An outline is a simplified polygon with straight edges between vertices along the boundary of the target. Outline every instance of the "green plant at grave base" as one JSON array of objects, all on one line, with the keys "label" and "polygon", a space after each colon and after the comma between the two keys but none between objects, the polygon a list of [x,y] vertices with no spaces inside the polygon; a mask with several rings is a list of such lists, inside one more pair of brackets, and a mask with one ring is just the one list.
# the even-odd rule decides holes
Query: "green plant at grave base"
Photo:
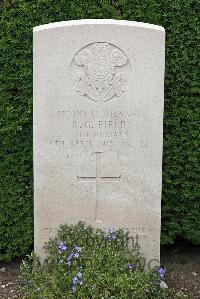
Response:
[{"label": "green plant at grave base", "polygon": [[0,5],[0,143],[0,260],[7,260],[25,254],[33,243],[32,194],[32,66],[32,27],[47,23],[67,20],[89,18],[103,18],[124,19],[161,25],[166,29],[166,60],[165,93],[164,144],[163,171],[162,244],[173,243],[177,236],[185,238],[196,244],[200,244],[200,188],[199,184],[200,176],[200,170],[198,159],[200,140],[199,128],[200,108],[199,92],[200,88],[198,72],[199,68],[199,50],[197,46],[199,42],[199,16],[200,4],[199,0],[141,0],[76,0],[72,1],[64,0],[1,0]]},{"label": "green plant at grave base", "polygon": [[80,298],[85,299],[93,298],[97,299],[104,298],[128,299],[133,298],[139,298],[143,299],[148,298],[172,298],[170,291],[161,289],[159,284],[165,273],[165,269],[153,270],[148,273],[142,272],[142,258],[138,256],[138,250],[136,244],[130,249],[129,235],[121,230],[115,230],[111,228],[106,232],[80,223],[74,226],[62,225],[56,238],[52,240],[46,245],[47,258],[43,266],[34,254],[21,264],[22,288],[27,299],[48,299]]}]

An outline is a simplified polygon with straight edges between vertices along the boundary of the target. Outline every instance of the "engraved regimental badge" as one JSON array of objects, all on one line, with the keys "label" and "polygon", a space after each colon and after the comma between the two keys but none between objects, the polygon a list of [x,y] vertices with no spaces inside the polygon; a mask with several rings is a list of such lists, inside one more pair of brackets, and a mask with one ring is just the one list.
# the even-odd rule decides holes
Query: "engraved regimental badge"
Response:
[{"label": "engraved regimental badge", "polygon": [[108,43],[101,42],[97,42],[89,45],[80,50],[74,57],[74,63],[76,67],[75,73],[76,85],[76,89],[79,94],[83,96],[86,96],[90,99],[96,102],[104,102],[108,101],[112,99],[116,96],[118,97],[124,90],[125,85],[126,81],[126,75],[127,73],[125,69],[128,62],[128,58],[120,49],[115,46]]}]

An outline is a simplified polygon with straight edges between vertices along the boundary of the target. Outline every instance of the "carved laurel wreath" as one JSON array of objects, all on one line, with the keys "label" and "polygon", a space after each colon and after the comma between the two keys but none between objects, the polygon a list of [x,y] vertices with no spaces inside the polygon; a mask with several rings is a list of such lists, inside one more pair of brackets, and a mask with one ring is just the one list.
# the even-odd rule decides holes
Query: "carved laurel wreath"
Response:
[{"label": "carved laurel wreath", "polygon": [[99,42],[88,46],[83,49],[76,54],[74,58],[75,64],[83,67],[81,71],[76,75],[77,86],[77,91],[81,95],[86,95],[92,100],[98,102],[105,102],[111,100],[114,96],[118,96],[124,91],[124,87],[125,79],[121,72],[118,72],[118,67],[125,66],[128,60],[126,56],[122,51],[115,47],[107,43]]}]

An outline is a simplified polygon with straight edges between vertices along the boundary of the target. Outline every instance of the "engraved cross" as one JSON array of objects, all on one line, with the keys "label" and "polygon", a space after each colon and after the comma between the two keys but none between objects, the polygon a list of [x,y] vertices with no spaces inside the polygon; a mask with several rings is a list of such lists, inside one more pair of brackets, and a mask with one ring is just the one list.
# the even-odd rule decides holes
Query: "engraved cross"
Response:
[{"label": "engraved cross", "polygon": [[96,184],[96,197],[95,216],[95,222],[97,219],[97,212],[99,199],[100,193],[100,188],[102,183],[111,182],[117,182],[120,180],[121,176],[122,175],[109,177],[107,176],[102,176],[101,173],[101,158],[102,152],[95,152],[96,156],[96,176],[92,177],[85,176],[87,177],[81,176],[77,176],[78,181],[83,182],[95,182]]}]

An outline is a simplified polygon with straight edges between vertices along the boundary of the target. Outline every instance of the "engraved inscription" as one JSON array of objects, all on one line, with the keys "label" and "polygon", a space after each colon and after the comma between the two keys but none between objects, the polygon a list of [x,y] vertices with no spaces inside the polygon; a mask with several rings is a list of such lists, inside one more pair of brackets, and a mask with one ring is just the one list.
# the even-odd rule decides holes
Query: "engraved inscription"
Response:
[{"label": "engraved inscription", "polygon": [[96,176],[92,177],[77,176],[78,181],[83,182],[95,182],[96,184],[96,198],[95,215],[95,221],[97,220],[98,202],[99,201],[100,189],[101,183],[108,182],[117,182],[120,180],[121,176],[122,175],[110,177],[105,177],[101,175],[101,158],[102,152],[95,152],[96,156]]},{"label": "engraved inscription", "polygon": [[[142,236],[142,235],[146,236],[146,235],[151,233],[152,231],[152,227],[123,227],[123,230],[129,232],[127,231],[132,231],[133,233],[133,235],[140,236],[138,235]],[[59,227],[46,227],[45,226],[44,231],[49,232],[57,232],[59,229]],[[109,228],[105,227],[102,227],[102,228],[107,230]],[[87,176],[86,178],[88,178]],[[119,178],[118,176],[117,178]]]},{"label": "engraved inscription", "polygon": [[76,77],[76,89],[79,94],[83,96],[86,95],[90,99],[96,102],[105,102],[110,100],[116,96],[118,97],[124,90],[126,80],[125,75],[123,71],[119,71],[119,69],[127,65],[128,59],[124,52],[115,46],[108,43],[102,42],[96,42],[81,49],[74,57],[73,61],[78,68],[79,66],[79,71],[75,73]]},{"label": "engraved inscription", "polygon": [[[64,110],[64,109],[55,111],[55,115],[61,126],[67,130],[71,128],[69,136],[63,140],[61,136],[58,136],[54,139],[49,141],[51,145],[55,145],[59,149],[65,148],[67,150],[76,148],[76,149],[80,150],[88,148],[94,152],[99,151],[103,151],[109,148],[114,148],[120,150],[124,148],[130,149],[139,148],[146,150],[149,148],[149,134],[151,127],[147,128],[144,127],[144,123],[147,118],[151,121],[151,117],[146,113],[142,112],[137,109],[133,110],[111,110],[103,109],[99,111],[97,110]],[[132,128],[140,130],[141,134],[132,134]]]}]

